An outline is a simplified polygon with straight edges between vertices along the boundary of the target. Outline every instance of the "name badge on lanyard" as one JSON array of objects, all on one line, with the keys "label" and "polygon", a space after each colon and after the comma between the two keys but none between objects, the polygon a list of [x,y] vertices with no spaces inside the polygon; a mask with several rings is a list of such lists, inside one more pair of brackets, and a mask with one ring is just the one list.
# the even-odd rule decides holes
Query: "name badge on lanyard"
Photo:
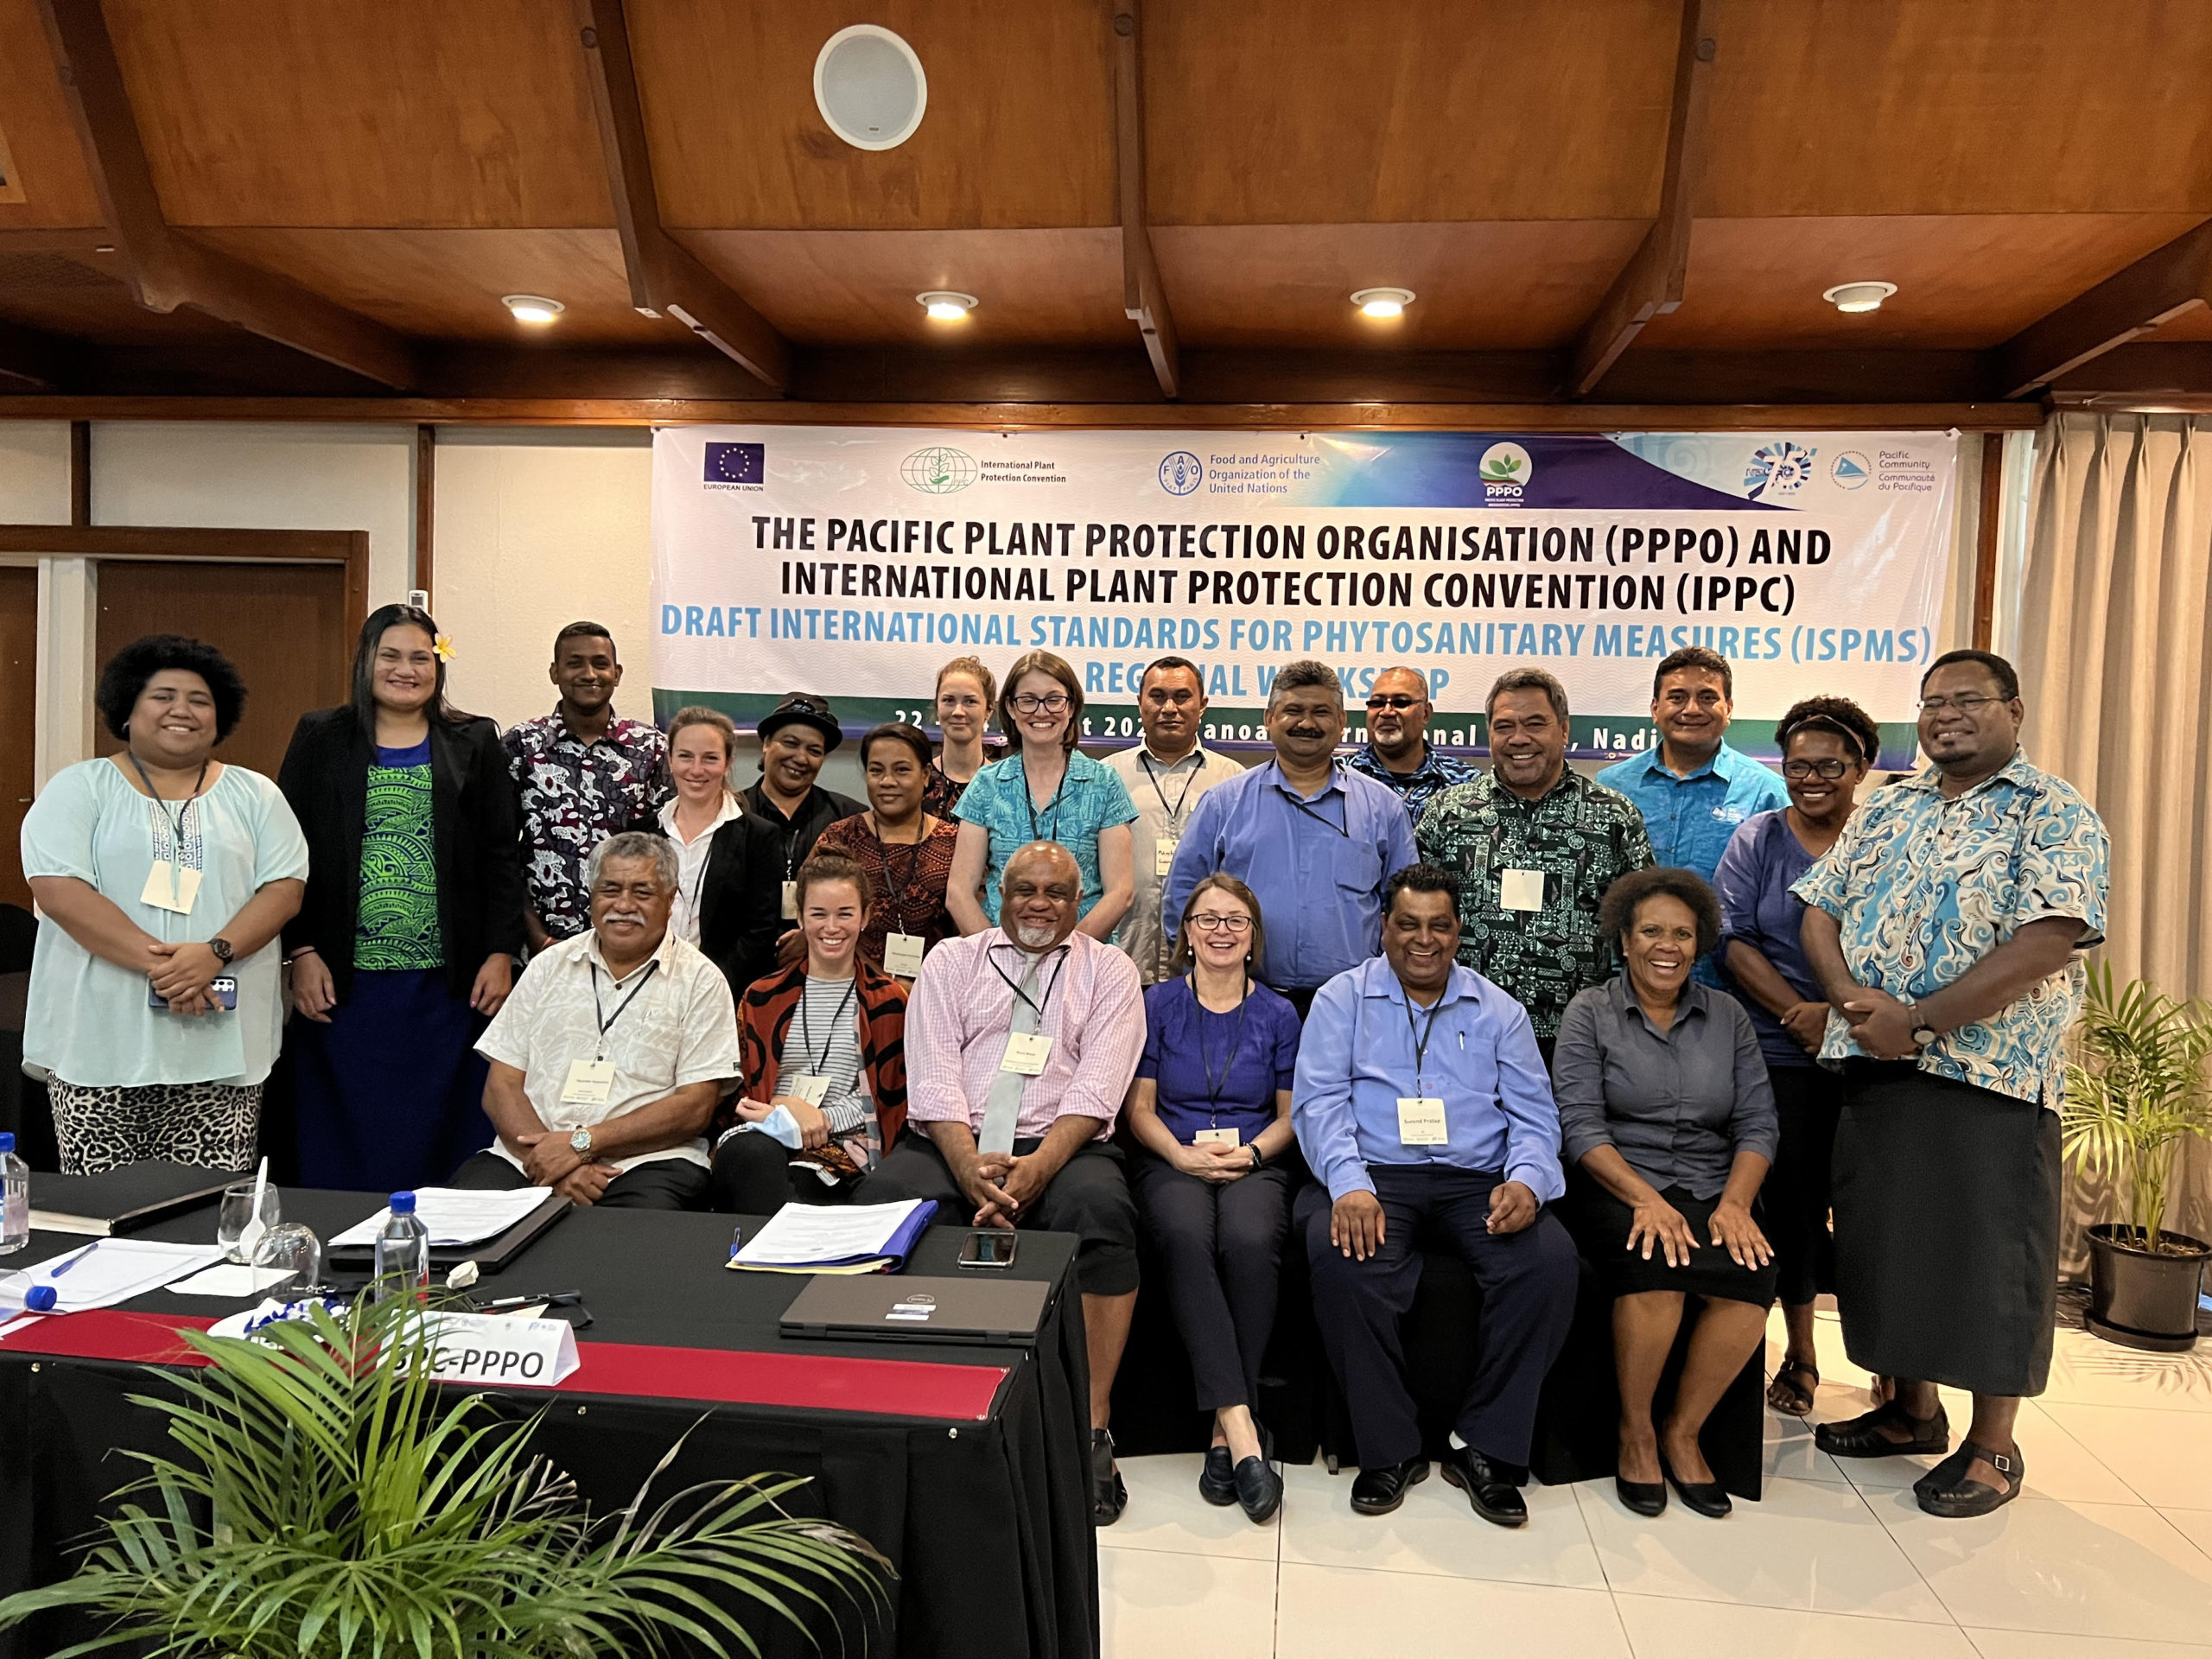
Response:
[{"label": "name badge on lanyard", "polygon": [[602,1059],[588,1060],[580,1058],[571,1061],[560,1098],[563,1103],[578,1105],[603,1105],[610,1101],[616,1068],[614,1062]]},{"label": "name badge on lanyard", "polygon": [[894,977],[912,979],[918,976],[924,956],[924,941],[921,937],[901,932],[891,932],[885,937],[885,972]]},{"label": "name badge on lanyard", "polygon": [[781,918],[785,920],[796,920],[798,916],[798,884],[795,880],[786,879],[781,884]]},{"label": "name badge on lanyard", "polygon": [[1396,1100],[1401,1144],[1409,1146],[1433,1146],[1448,1144],[1449,1137],[1443,1100],[1438,1097],[1402,1096]]},{"label": "name badge on lanyard", "polygon": [[202,880],[202,872],[169,860],[156,860],[152,863],[139,901],[143,904],[181,915],[190,914]]},{"label": "name badge on lanyard", "polygon": [[1237,1128],[1232,1127],[1200,1129],[1194,1133],[1193,1145],[1218,1145],[1232,1148],[1240,1145],[1240,1134]]},{"label": "name badge on lanyard", "polygon": [[1545,881],[1544,872],[1508,868],[1500,873],[1500,904],[1503,909],[1529,912],[1542,910]]},{"label": "name badge on lanyard", "polygon": [[1001,1064],[1001,1071],[1026,1076],[1040,1075],[1048,1062],[1054,1039],[1050,1036],[1040,1033],[1010,1033]]},{"label": "name badge on lanyard", "polygon": [[1155,841],[1155,875],[1164,878],[1170,874],[1179,843],[1175,839],[1163,837]]},{"label": "name badge on lanyard", "polygon": [[815,1074],[794,1077],[787,1093],[819,1110],[831,1082],[829,1077]]}]

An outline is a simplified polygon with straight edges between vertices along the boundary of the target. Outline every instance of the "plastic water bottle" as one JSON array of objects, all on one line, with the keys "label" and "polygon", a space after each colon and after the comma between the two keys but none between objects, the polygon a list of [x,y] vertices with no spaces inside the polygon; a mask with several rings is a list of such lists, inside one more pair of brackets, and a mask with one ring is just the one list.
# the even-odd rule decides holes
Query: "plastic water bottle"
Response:
[{"label": "plastic water bottle", "polygon": [[393,1296],[409,1296],[419,1300],[426,1295],[429,1281],[429,1242],[427,1229],[416,1215],[416,1194],[412,1191],[391,1193],[389,1216],[373,1245],[373,1293],[380,1299]]},{"label": "plastic water bottle", "polygon": [[15,1152],[16,1138],[12,1133],[0,1133],[0,1255],[26,1248],[29,1235],[29,1167]]},{"label": "plastic water bottle", "polygon": [[33,1274],[21,1270],[0,1274],[0,1325],[25,1313],[42,1313],[54,1312],[57,1304],[57,1294],[53,1285],[36,1281]]}]

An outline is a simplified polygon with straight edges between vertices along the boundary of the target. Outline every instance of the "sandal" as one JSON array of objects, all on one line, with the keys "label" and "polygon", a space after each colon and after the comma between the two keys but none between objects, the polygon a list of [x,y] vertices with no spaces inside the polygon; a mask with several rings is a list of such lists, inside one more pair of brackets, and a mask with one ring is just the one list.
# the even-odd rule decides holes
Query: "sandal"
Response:
[{"label": "sandal", "polygon": [[[1821,1377],[1816,1367],[1809,1363],[1786,1358],[1775,1372],[1766,1395],[1766,1403],[1777,1412],[1802,1418],[1808,1414],[1815,1402],[1815,1392]],[[1792,1378],[1802,1376],[1810,1381],[1802,1383]]]},{"label": "sandal", "polygon": [[[2024,1460],[2016,1454],[2010,1456],[1967,1440],[1952,1456],[1938,1465],[1914,1488],[1919,1506],[1924,1512],[1944,1518],[1966,1518],[1986,1515],[2018,1497],[2024,1484]],[[1965,1477],[1975,1461],[1986,1462],[2009,1483],[2002,1489],[1967,1480]]]},{"label": "sandal", "polygon": [[[1819,1450],[1835,1457],[1864,1458],[1945,1453],[1949,1448],[1947,1415],[1940,1405],[1936,1413],[1928,1419],[1915,1419],[1893,1400],[1860,1416],[1841,1422],[1817,1426],[1814,1439]],[[1909,1438],[1904,1440],[1892,1440],[1880,1432],[1885,1425],[1905,1430]]]}]

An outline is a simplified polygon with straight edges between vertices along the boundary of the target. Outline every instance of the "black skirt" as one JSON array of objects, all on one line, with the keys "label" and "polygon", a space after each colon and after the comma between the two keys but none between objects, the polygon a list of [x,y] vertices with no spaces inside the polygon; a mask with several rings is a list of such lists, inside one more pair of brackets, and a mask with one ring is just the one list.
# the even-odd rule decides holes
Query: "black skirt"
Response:
[{"label": "black skirt", "polygon": [[1777,1268],[1772,1261],[1761,1268],[1739,1267],[1725,1248],[1711,1243],[1710,1217],[1719,1198],[1700,1199],[1679,1185],[1662,1188],[1660,1195],[1681,1214],[1698,1245],[1687,1266],[1670,1267],[1656,1244],[1649,1260],[1625,1248],[1634,1211],[1586,1176],[1573,1205],[1574,1233],[1583,1255],[1598,1270],[1610,1294],[1616,1297],[1654,1292],[1670,1292],[1769,1306],[1774,1299]]},{"label": "black skirt", "polygon": [[1847,1351],[1853,1363],[1878,1375],[1929,1381],[1999,1397],[2032,1395],[2044,1390],[2052,1352],[2062,1184],[2061,1138],[2057,1115],[2037,1104],[1922,1071],[1913,1064],[1854,1061],[1847,1065],[1845,1103],[1834,1147],[1834,1189],[1837,1298]]}]

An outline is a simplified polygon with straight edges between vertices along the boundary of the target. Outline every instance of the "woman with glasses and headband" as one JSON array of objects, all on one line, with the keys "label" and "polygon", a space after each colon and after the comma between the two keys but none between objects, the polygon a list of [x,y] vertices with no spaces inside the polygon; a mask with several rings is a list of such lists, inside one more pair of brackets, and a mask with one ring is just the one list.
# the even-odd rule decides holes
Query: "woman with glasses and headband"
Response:
[{"label": "woman with glasses and headband", "polygon": [[942,741],[939,757],[928,767],[923,806],[931,816],[950,822],[961,796],[980,769],[994,759],[985,737],[999,690],[995,677],[980,659],[969,655],[947,661],[938,672],[933,704]]},{"label": "woman with glasses and headband", "polygon": [[960,825],[946,896],[947,906],[963,936],[974,935],[999,921],[1001,874],[1015,850],[1037,841],[1056,842],[1074,855],[1083,880],[1077,930],[1102,941],[1109,939],[1129,907],[1133,893],[1131,824],[1138,816],[1124,784],[1116,772],[1077,750],[1084,697],[1073,666],[1055,654],[1039,651],[1025,654],[1012,665],[999,705],[1000,724],[1018,741],[1018,752],[978,770],[954,810]]},{"label": "woman with glasses and headband", "polygon": [[1779,1267],[1777,1290],[1789,1332],[1787,1355],[1769,1385],[1768,1402],[1777,1411],[1803,1417],[1812,1409],[1818,1380],[1813,1306],[1821,1289],[1833,1287],[1833,1244],[1829,1227],[1831,1154],[1841,1105],[1840,1078],[1815,1064],[1829,1009],[1801,946],[1804,906],[1790,887],[1838,839],[1878,749],[1879,732],[1871,717],[1848,699],[1822,696],[1802,700],[1787,711],[1777,728],[1789,805],[1752,816],[1736,830],[1719,861],[1714,884],[1724,910],[1720,956],[1735,994],[1751,1016],[1771,1081],[1780,1126],[1779,1154],[1764,1188],[1766,1230]]},{"label": "woman with glasses and headband", "polygon": [[1135,1202],[1165,1257],[1169,1299],[1192,1363],[1198,1408],[1214,1414],[1213,1438],[1198,1482],[1201,1496],[1215,1505],[1239,1504],[1255,1523],[1273,1516],[1283,1490],[1255,1417],[1259,1370],[1272,1332],[1294,1159],[1290,1112],[1301,1023],[1290,1002],[1251,976],[1265,945],[1257,899],[1242,880],[1217,873],[1199,882],[1185,908],[1172,965],[1187,971],[1146,991],[1147,1043],[1125,1102],[1128,1125],[1141,1149],[1129,1166]]}]

